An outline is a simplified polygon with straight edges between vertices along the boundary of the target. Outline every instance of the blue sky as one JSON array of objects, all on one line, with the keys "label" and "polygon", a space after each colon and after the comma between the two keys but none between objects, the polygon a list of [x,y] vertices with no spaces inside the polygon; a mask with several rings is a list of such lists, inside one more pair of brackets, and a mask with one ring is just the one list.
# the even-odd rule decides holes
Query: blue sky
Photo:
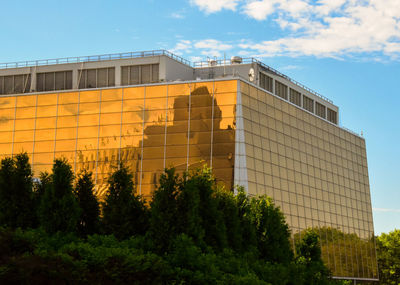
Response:
[{"label": "blue sky", "polygon": [[245,57],[255,57],[329,98],[340,108],[341,125],[358,133],[362,131],[366,140],[373,211],[376,234],[400,228],[400,189],[398,181],[400,154],[399,146],[400,138],[399,116],[400,92],[400,12],[398,0],[196,0],[164,1],[160,0],[120,1],[93,0],[77,1],[38,0],[34,1],[16,0],[2,2],[2,15],[0,19],[0,62],[6,62],[158,49],[167,49],[192,61],[205,60],[209,57],[218,57],[238,55]]}]

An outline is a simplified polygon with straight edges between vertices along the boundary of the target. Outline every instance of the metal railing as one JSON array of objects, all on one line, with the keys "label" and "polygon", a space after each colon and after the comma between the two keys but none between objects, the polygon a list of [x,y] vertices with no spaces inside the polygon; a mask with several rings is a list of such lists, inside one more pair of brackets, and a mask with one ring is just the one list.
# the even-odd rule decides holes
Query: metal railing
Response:
[{"label": "metal railing", "polygon": [[[246,64],[251,63],[256,63],[258,64],[265,69],[281,77],[282,77],[296,85],[306,90],[316,96],[332,104],[333,104],[333,101],[308,87],[297,81],[269,66],[258,60],[254,58],[243,58],[241,62]],[[194,62],[192,67],[207,67],[218,66],[231,65],[231,64],[230,60],[224,59],[219,60],[217,59],[211,59],[208,61]]]},{"label": "metal railing", "polygon": [[[28,61],[24,61],[8,63],[0,63],[0,69],[4,69],[28,67],[51,65],[74,63],[96,62],[101,61],[124,59],[139,58],[164,55],[169,57],[188,66],[198,67],[222,66],[231,64],[230,60],[224,59],[218,59],[191,63],[191,62],[166,50],[157,50],[133,52],[109,54],[86,56],[51,59]],[[263,68],[281,77],[282,77],[296,85],[332,104],[334,103],[328,98],[311,89],[297,81],[281,73],[275,69],[254,58],[243,58],[243,63],[257,63]]]},{"label": "metal railing", "polygon": [[89,56],[71,57],[52,59],[37,60],[31,61],[24,61],[8,63],[0,63],[0,69],[18,68],[25,67],[29,67],[51,65],[61,64],[76,63],[92,62],[112,60],[123,59],[138,58],[165,55],[182,63],[191,66],[191,62],[185,59],[166,50],[154,50],[150,51],[131,52],[123,53],[108,54]]}]

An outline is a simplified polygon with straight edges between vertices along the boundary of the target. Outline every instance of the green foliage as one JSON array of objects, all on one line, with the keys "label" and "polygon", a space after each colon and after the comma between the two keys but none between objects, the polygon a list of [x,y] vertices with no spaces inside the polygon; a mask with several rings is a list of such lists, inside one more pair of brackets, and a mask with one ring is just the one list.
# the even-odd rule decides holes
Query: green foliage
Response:
[{"label": "green foliage", "polygon": [[321,255],[321,250],[319,242],[319,235],[314,230],[310,229],[303,232],[302,238],[296,244],[296,250],[297,254],[296,263],[301,267],[305,269],[302,272],[304,280],[307,280],[308,284],[312,285],[315,284],[329,284],[328,279],[329,275],[329,271],[325,266],[322,260]]},{"label": "green foliage", "polygon": [[105,234],[113,234],[120,239],[128,238],[133,235],[145,234],[148,227],[149,213],[142,198],[134,193],[132,175],[125,166],[121,164],[119,169],[113,172],[108,180],[109,186],[108,192],[104,203],[103,204],[103,217],[102,221]]},{"label": "green foliage", "polygon": [[377,237],[376,242],[377,250],[377,254],[379,273],[379,277],[382,284],[387,284],[394,285],[400,284],[400,230],[396,229],[394,231],[387,233],[389,234],[383,233]]},{"label": "green foliage", "polygon": [[48,233],[55,233],[59,231],[64,232],[76,232],[78,221],[80,214],[80,210],[76,200],[73,194],[73,188],[72,184],[74,177],[71,167],[65,159],[56,159],[53,166],[51,177],[49,183],[46,183],[42,199],[40,204],[39,211],[40,224]]},{"label": "green foliage", "polygon": [[1,225],[13,228],[20,227],[24,228],[31,227],[35,224],[36,216],[34,208],[34,199],[33,192],[32,171],[29,162],[29,158],[26,153],[22,153],[13,158],[6,158],[1,161],[0,176],[0,223]]},{"label": "green foliage", "polygon": [[288,263],[292,260],[293,256],[289,240],[290,236],[289,228],[285,221],[284,215],[279,208],[274,205],[271,198],[263,196],[256,199],[255,198],[251,199],[250,205],[251,215],[251,220],[256,229],[257,245],[261,258],[271,262]]},{"label": "green foliage", "polygon": [[182,181],[176,173],[174,168],[165,169],[165,173],[160,176],[160,185],[156,191],[154,191],[152,199],[150,203],[151,211],[150,222],[150,226],[148,234],[153,243],[155,250],[160,253],[164,253],[169,249],[171,240],[175,238],[179,231],[178,226],[176,222],[179,216],[177,198],[182,187]]},{"label": "green foliage", "polygon": [[85,236],[96,233],[99,229],[100,221],[99,215],[100,215],[99,203],[94,193],[94,184],[92,178],[92,173],[85,170],[78,176],[78,180],[75,187],[75,195],[79,206],[81,211],[78,224],[78,232],[81,236]]}]

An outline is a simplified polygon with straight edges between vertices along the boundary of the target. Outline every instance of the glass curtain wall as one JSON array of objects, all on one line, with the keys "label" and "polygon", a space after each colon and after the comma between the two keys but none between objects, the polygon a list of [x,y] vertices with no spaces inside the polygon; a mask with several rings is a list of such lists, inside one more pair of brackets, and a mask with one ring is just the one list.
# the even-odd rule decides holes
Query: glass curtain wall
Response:
[{"label": "glass curtain wall", "polygon": [[0,97],[0,158],[26,151],[30,156],[35,176],[44,171],[50,171],[55,158],[64,157],[71,163],[75,172],[87,169],[93,172],[99,197],[104,197],[108,175],[121,162],[128,166],[134,176],[137,192],[148,198],[157,186],[158,180],[165,167],[174,167],[180,172],[206,164],[213,167],[217,180],[231,190],[233,182],[236,96],[237,98],[237,80],[225,81],[173,84],[58,93]]}]

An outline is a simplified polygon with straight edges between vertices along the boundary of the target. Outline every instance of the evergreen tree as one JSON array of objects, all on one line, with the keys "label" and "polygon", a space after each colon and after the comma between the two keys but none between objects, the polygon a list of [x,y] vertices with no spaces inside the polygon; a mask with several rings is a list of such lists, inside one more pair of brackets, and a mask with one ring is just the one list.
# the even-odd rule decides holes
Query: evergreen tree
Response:
[{"label": "evergreen tree", "polygon": [[99,228],[99,213],[100,215],[99,203],[94,193],[94,184],[92,178],[92,173],[85,170],[78,175],[78,180],[75,189],[75,195],[79,206],[81,210],[81,213],[78,224],[78,232],[81,236],[85,236],[96,233]]},{"label": "evergreen tree", "polygon": [[251,206],[251,216],[252,222],[256,228],[257,244],[260,256],[264,259],[273,262],[288,263],[292,260],[293,256],[289,240],[290,236],[290,231],[283,214],[278,207],[275,206],[270,197],[262,196],[257,199],[255,198],[251,199],[250,208]]},{"label": "evergreen tree", "polygon": [[172,242],[177,235],[179,230],[178,229],[177,220],[179,216],[177,198],[181,191],[182,185],[182,181],[176,173],[174,168],[164,170],[166,172],[162,174],[159,181],[160,184],[158,188],[153,194],[152,200],[150,204],[151,207],[149,235],[154,244],[156,251],[163,253],[168,250]]},{"label": "evergreen tree", "polygon": [[0,220],[2,225],[13,228],[20,227],[25,228],[33,226],[35,218],[35,212],[33,200],[33,176],[30,164],[29,163],[29,157],[26,153],[22,153],[13,158],[6,158],[1,161],[0,178]]},{"label": "evergreen tree", "polygon": [[43,185],[44,191],[40,204],[39,213],[40,224],[48,233],[65,232],[75,232],[77,229],[78,220],[80,215],[80,210],[75,197],[73,194],[73,187],[72,185],[74,177],[72,170],[66,159],[62,158],[63,159],[56,159],[53,165],[52,173],[48,182]]},{"label": "evergreen tree", "polygon": [[105,233],[109,234],[113,234],[120,239],[124,239],[134,235],[144,234],[148,227],[148,218],[149,214],[144,202],[139,195],[135,195],[132,178],[132,174],[130,174],[125,166],[121,164],[119,169],[112,173],[108,181],[109,187],[105,201],[103,204],[103,218],[102,222]]}]

